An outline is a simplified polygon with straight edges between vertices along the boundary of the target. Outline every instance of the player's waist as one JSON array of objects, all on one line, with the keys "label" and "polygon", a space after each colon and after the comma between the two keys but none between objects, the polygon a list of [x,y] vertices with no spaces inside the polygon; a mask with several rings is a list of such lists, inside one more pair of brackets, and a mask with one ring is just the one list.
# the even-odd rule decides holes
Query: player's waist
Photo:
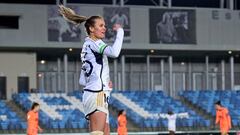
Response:
[{"label": "player's waist", "polygon": [[102,90],[96,90],[88,89],[84,89],[84,92],[89,92],[98,93],[104,91]]},{"label": "player's waist", "polygon": [[110,92],[111,91],[110,87],[109,89],[96,90],[88,89],[83,89],[83,92],[89,92],[98,93],[103,91],[106,92]]}]

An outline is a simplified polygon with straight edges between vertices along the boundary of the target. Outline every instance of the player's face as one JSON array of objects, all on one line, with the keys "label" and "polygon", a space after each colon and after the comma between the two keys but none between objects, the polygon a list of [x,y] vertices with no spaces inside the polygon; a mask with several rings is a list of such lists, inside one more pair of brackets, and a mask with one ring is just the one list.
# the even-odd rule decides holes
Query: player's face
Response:
[{"label": "player's face", "polygon": [[38,112],[40,110],[40,106],[36,106],[35,108],[35,112]]},{"label": "player's face", "polygon": [[215,105],[215,109],[217,110],[221,107],[219,105]]},{"label": "player's face", "polygon": [[92,33],[92,37],[93,36],[98,39],[103,39],[105,36],[106,30],[105,23],[104,19],[97,19],[96,18],[94,27],[91,28]]}]

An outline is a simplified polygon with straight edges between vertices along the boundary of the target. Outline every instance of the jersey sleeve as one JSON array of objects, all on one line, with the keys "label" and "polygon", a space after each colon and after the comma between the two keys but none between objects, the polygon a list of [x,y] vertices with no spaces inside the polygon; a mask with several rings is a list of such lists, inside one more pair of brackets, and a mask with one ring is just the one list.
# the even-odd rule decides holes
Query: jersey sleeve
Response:
[{"label": "jersey sleeve", "polygon": [[27,115],[27,120],[30,120],[31,116],[29,112]]},{"label": "jersey sleeve", "polygon": [[33,117],[34,117],[32,112],[30,110],[27,114],[27,121],[29,121],[33,119]]},{"label": "jersey sleeve", "polygon": [[91,45],[91,49],[95,52],[106,55],[109,57],[115,58],[119,56],[122,46],[124,34],[124,30],[121,28],[120,27],[117,31],[116,39],[115,40],[113,44],[113,45],[110,46],[105,44],[104,42],[100,40],[95,42],[96,43]]},{"label": "jersey sleeve", "polygon": [[124,30],[121,28],[120,27],[117,31],[116,39],[115,40],[112,46],[106,46],[103,51],[103,55],[104,54],[110,57],[115,58],[119,56],[122,46],[123,42],[124,34]]},{"label": "jersey sleeve", "polygon": [[95,53],[103,54],[104,49],[108,46],[101,40],[99,40],[93,43],[91,43],[90,47],[92,51],[97,52]]}]

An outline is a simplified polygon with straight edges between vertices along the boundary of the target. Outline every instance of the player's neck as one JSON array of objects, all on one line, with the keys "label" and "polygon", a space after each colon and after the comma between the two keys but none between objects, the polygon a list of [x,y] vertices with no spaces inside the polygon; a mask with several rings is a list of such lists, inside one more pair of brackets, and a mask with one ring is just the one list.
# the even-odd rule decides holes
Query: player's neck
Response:
[{"label": "player's neck", "polygon": [[89,38],[90,38],[94,41],[96,41],[100,39],[94,36],[89,36]]},{"label": "player's neck", "polygon": [[32,111],[35,113],[38,111],[34,110]]}]

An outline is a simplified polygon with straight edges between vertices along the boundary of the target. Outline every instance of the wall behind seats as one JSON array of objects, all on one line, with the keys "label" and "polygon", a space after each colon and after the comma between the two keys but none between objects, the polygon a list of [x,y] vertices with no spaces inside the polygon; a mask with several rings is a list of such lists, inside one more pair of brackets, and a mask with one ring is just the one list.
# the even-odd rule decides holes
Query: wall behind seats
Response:
[{"label": "wall behind seats", "polygon": [[18,76],[25,75],[29,77],[29,88],[36,88],[36,68],[37,70],[36,63],[36,54],[34,53],[2,53],[1,51],[0,56],[0,73],[7,77],[7,99],[11,99],[11,97],[12,93],[16,93],[18,88],[17,89],[18,85],[17,82]]},{"label": "wall behind seats", "polygon": [[[37,45],[34,43],[40,43],[43,41],[47,41],[47,17],[46,19],[47,13],[47,6],[42,6],[36,5],[38,6],[25,5],[5,4],[0,4],[0,15],[9,15],[9,16],[13,15],[20,16],[19,21],[19,29],[1,29],[0,32],[0,43],[1,45],[5,45],[8,47],[13,45],[14,46],[28,46],[32,47]],[[32,43],[30,44],[25,44],[27,43]]]},{"label": "wall behind seats", "polygon": [[[148,49],[181,50],[198,50],[202,51],[207,50],[240,50],[239,43],[240,45],[240,39],[238,35],[240,35],[240,12],[226,9],[216,9],[200,8],[194,9],[196,12],[196,27],[197,45],[171,44],[150,44],[149,33],[153,32],[149,28],[149,8],[158,8],[160,7],[136,6],[131,6],[130,11],[131,43],[125,43],[123,46],[124,49]],[[48,42],[48,22],[47,18],[48,14],[48,5],[35,5],[13,4],[0,4],[0,15],[20,15],[20,26],[19,30],[0,29],[0,47],[34,47],[65,48],[71,47],[74,48],[80,48],[82,43],[76,42]],[[103,15],[103,9],[104,5],[79,5],[81,14],[86,16],[93,15]],[[81,40],[82,42],[85,36],[83,26],[81,26],[82,34]]]}]

